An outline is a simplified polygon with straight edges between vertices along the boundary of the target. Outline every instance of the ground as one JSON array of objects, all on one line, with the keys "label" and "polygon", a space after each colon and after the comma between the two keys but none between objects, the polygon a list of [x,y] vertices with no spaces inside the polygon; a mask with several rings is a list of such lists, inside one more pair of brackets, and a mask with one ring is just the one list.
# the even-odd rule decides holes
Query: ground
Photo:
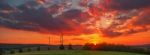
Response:
[{"label": "ground", "polygon": [[120,52],[106,51],[91,51],[77,50],[53,50],[49,51],[45,51],[33,52],[27,52],[29,53],[25,52],[27,53],[23,53],[11,54],[14,55],[145,55],[145,54],[131,53],[124,52]]}]

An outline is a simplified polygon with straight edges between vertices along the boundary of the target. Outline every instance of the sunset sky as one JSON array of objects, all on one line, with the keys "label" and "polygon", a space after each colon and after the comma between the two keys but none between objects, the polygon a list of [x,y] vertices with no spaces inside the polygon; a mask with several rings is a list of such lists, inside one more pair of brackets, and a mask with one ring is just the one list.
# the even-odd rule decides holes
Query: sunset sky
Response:
[{"label": "sunset sky", "polygon": [[0,43],[22,44],[49,44],[49,37],[50,39],[50,44],[56,45],[60,44],[60,37],[63,33],[64,39],[64,44],[83,45],[86,43],[91,43],[95,44],[100,43],[109,43],[118,44],[131,45],[135,45],[150,44],[150,0],[0,0]]}]

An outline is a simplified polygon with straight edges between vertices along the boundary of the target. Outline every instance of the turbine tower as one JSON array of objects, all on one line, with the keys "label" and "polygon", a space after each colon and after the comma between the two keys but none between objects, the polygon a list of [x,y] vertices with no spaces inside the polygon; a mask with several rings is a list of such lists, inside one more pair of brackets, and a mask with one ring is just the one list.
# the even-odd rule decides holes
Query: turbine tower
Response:
[{"label": "turbine tower", "polygon": [[51,37],[49,35],[48,41],[49,39],[48,43],[49,41],[48,46],[49,44],[48,49],[49,50],[50,50],[51,42]]},{"label": "turbine tower", "polygon": [[60,41],[60,45],[59,49],[62,50],[66,49],[65,48],[64,45],[63,41],[64,43],[64,39],[63,34],[61,31]]},{"label": "turbine tower", "polygon": [[63,33],[61,33],[60,40],[61,45],[63,45],[64,39],[63,41],[64,36],[63,38]]},{"label": "turbine tower", "polygon": [[49,45],[51,45],[51,37],[49,35]]}]

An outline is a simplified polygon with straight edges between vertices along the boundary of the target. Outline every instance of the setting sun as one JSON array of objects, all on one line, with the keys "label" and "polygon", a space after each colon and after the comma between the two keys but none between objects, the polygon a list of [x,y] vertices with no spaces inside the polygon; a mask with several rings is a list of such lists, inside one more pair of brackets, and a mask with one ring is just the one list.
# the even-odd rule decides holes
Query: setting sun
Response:
[{"label": "setting sun", "polygon": [[89,43],[91,43],[95,45],[103,42],[102,37],[101,37],[97,34],[92,34],[90,38]]}]

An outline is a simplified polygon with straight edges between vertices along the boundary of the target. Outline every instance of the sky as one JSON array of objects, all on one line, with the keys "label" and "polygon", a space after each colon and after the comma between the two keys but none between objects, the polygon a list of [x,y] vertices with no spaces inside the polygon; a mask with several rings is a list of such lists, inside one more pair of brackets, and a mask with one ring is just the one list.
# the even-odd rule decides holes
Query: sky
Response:
[{"label": "sky", "polygon": [[64,40],[64,44],[83,45],[86,43],[92,43],[94,44],[107,42],[106,43],[118,44],[131,45],[135,45],[150,44],[150,15],[150,0],[0,0],[0,43],[4,43],[31,44],[49,44],[49,37],[50,39],[50,44],[56,45],[60,44],[60,37],[63,33]]}]

